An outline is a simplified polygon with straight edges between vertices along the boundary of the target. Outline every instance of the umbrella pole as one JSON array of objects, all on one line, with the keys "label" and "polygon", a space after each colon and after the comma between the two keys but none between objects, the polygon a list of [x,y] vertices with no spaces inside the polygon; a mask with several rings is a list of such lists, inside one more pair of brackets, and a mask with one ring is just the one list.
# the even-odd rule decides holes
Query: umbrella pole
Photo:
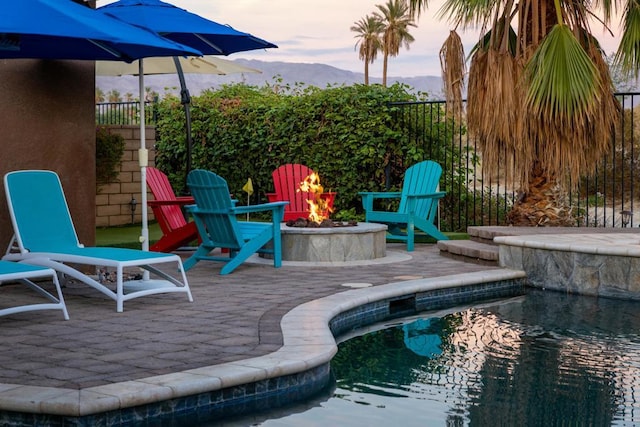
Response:
[{"label": "umbrella pole", "polygon": [[186,168],[185,177],[183,185],[183,194],[188,196],[189,192],[187,184],[187,177],[192,167],[192,141],[191,120],[190,111],[191,97],[185,81],[184,74],[179,57],[173,57],[181,89],[181,102],[184,107],[186,126]]},{"label": "umbrella pole", "polygon": [[[147,199],[146,176],[146,169],[148,165],[148,151],[146,147],[146,134],[145,111],[144,88],[144,80],[143,59],[139,59],[139,80],[140,122],[140,139],[139,162],[141,173],[141,201],[142,227],[140,239],[142,246],[142,250],[149,251],[149,235],[148,222]],[[145,270],[142,277],[146,280],[149,280],[149,272]]]}]

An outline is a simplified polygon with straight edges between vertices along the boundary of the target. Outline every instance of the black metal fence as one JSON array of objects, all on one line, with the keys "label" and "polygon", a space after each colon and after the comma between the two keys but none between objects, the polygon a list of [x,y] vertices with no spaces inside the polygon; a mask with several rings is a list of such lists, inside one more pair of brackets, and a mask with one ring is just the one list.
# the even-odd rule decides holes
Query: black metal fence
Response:
[{"label": "black metal fence", "polygon": [[[396,121],[404,131],[407,146],[420,145],[427,157],[440,163],[443,167],[443,182],[447,183],[448,196],[440,206],[441,229],[448,231],[465,231],[468,226],[479,225],[507,225],[506,214],[517,198],[517,189],[513,185],[514,172],[507,167],[507,162],[497,170],[486,171],[482,167],[475,142],[466,131],[463,121],[450,118],[446,113],[446,104],[442,101],[415,102],[393,103]],[[616,95],[625,111],[619,129],[612,137],[612,146],[610,152],[597,167],[597,172],[591,177],[574,177],[579,180],[578,190],[565,195],[579,226],[598,227],[632,227],[640,223],[634,216],[636,212],[635,204],[639,201],[635,183],[640,174],[640,147],[636,147],[640,133],[640,119],[636,117],[635,107],[640,101],[640,93],[621,93]]]},{"label": "black metal fence", "polygon": [[[140,105],[137,101],[130,102],[118,102],[96,103],[96,125],[135,125],[140,124]],[[157,109],[155,108],[156,102],[147,101],[145,104],[145,124],[156,124]]]},{"label": "black metal fence", "polygon": [[[408,153],[414,147],[420,147],[428,158],[439,162],[443,168],[443,181],[449,193],[441,204],[440,227],[446,231],[466,231],[467,226],[480,225],[507,225],[506,214],[517,198],[517,189],[512,186],[514,173],[505,166],[489,171],[482,168],[476,144],[466,131],[463,121],[448,118],[444,101],[393,103],[396,121],[404,131],[405,144]],[[640,138],[640,118],[636,118],[635,106],[640,102],[640,93],[621,93],[616,95],[625,111],[618,130],[612,137],[612,146],[610,152],[597,167],[597,172],[591,177],[574,177],[580,180],[577,191],[567,194],[567,199],[579,226],[598,227],[623,227],[640,225],[640,219],[635,218],[637,198],[636,183],[640,175],[640,147],[636,148]],[[116,102],[96,104],[96,124],[139,125],[139,106],[137,102]],[[156,110],[153,102],[146,102],[146,122],[153,125],[156,121]]]}]

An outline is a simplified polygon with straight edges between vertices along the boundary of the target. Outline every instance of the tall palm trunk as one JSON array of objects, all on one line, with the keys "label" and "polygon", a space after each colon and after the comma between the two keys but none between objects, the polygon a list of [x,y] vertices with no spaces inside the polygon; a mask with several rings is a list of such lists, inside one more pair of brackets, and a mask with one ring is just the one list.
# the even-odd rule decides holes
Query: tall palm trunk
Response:
[{"label": "tall palm trunk", "polygon": [[369,86],[369,63],[366,59],[364,62],[364,81],[365,85]]},{"label": "tall palm trunk", "polygon": [[527,190],[520,192],[518,198],[513,207],[507,214],[507,223],[514,226],[576,226],[575,219],[572,214],[570,206],[559,184],[555,178],[546,173],[539,161],[535,161],[528,174],[529,178]]},{"label": "tall palm trunk", "polygon": [[387,78],[388,58],[388,53],[385,52],[383,59],[383,83],[382,81],[383,87],[387,87]]}]

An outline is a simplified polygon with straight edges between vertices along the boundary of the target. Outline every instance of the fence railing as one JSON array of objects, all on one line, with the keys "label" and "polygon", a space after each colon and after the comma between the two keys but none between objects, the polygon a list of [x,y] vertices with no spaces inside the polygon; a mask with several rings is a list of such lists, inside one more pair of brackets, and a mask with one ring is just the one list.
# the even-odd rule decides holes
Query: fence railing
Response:
[{"label": "fence railing", "polygon": [[[479,225],[507,225],[506,214],[516,201],[517,189],[513,185],[514,171],[507,169],[507,162],[497,170],[485,171],[478,159],[476,142],[467,133],[462,120],[448,117],[444,101],[414,102],[393,103],[396,121],[404,131],[407,146],[419,145],[427,157],[440,163],[443,167],[443,182],[447,183],[448,197],[441,205],[441,229],[448,231],[465,231],[468,226]],[[579,177],[578,190],[565,195],[579,226],[598,227],[632,227],[640,223],[634,216],[640,209],[635,183],[640,176],[640,149],[635,147],[640,137],[640,118],[636,118],[635,106],[640,102],[640,93],[618,93],[617,97],[623,108],[624,113],[619,127],[612,136],[610,152],[597,167],[597,171],[590,177]],[[446,126],[440,125],[446,121],[451,122]]]},{"label": "fence railing", "polygon": [[[130,102],[118,102],[96,103],[96,125],[135,125],[140,124],[140,106],[138,101]],[[156,124],[157,111],[155,107],[156,102],[148,101],[145,104],[145,124]]]},{"label": "fence railing", "polygon": [[[466,231],[467,226],[507,225],[506,214],[516,201],[518,189],[513,186],[514,171],[508,169],[507,162],[496,170],[484,170],[479,159],[477,144],[467,133],[463,120],[448,117],[444,101],[392,103],[395,113],[394,119],[404,131],[404,142],[408,152],[413,147],[419,146],[428,158],[439,162],[443,168],[443,183],[447,186],[448,196],[441,204],[440,227],[446,231]],[[636,117],[635,107],[640,101],[640,93],[618,93],[617,97],[622,105],[624,113],[620,125],[612,137],[610,152],[597,167],[597,171],[591,177],[579,177],[578,190],[567,195],[568,202],[576,217],[578,226],[599,227],[632,227],[640,224],[640,219],[634,217],[640,210],[640,202],[635,183],[640,177],[640,147],[636,148],[636,144],[640,143],[640,118]],[[96,124],[139,125],[139,106],[137,102],[117,102],[96,104]],[[156,110],[152,101],[146,104],[146,123],[156,124]]]}]

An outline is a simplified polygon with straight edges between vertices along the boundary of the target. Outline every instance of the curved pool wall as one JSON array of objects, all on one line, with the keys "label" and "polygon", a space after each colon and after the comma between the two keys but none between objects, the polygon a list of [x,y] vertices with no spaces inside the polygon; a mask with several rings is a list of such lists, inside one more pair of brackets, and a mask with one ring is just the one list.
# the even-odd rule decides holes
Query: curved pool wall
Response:
[{"label": "curved pool wall", "polygon": [[499,245],[499,266],[526,271],[527,282],[529,286],[562,291],[585,295],[640,300],[640,234],[605,233],[591,234],[524,235],[495,237],[493,242]]},{"label": "curved pool wall", "polygon": [[[364,289],[354,289],[303,304],[287,313],[282,320],[283,346],[275,352],[260,357],[132,381],[78,390],[30,386],[30,398],[25,398],[24,385],[0,384],[3,395],[0,405],[0,424],[7,425],[93,426],[138,425],[143,422],[158,425],[176,425],[193,424],[261,410],[308,399],[328,385],[330,378],[330,362],[337,350],[335,337],[350,330],[373,323],[429,310],[435,310],[479,301],[517,296],[524,294],[526,277],[523,271],[497,269],[479,272],[398,282]],[[14,397],[11,393],[12,388],[17,389]]]}]

